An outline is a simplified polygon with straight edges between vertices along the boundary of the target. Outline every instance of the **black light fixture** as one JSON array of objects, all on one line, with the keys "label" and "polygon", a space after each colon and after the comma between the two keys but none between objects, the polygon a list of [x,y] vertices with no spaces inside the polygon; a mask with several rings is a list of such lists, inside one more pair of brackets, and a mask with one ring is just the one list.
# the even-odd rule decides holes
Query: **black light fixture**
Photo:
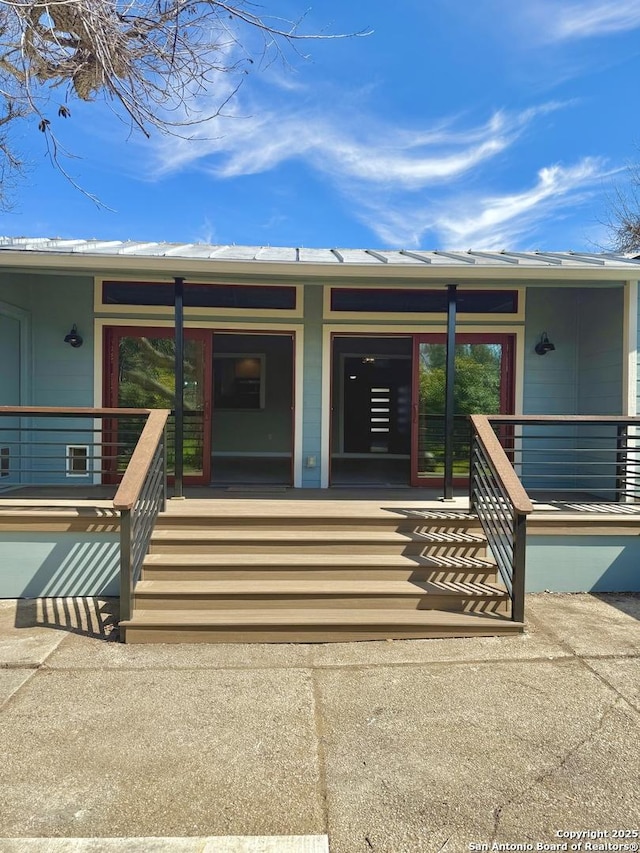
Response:
[{"label": "black light fixture", "polygon": [[64,337],[64,342],[70,344],[74,348],[78,348],[82,346],[83,342],[83,338],[78,332],[76,323],[74,323],[69,333]]},{"label": "black light fixture", "polygon": [[549,339],[546,331],[542,333],[539,341],[535,347],[535,351],[538,355],[543,356],[550,352],[555,350],[555,346]]}]

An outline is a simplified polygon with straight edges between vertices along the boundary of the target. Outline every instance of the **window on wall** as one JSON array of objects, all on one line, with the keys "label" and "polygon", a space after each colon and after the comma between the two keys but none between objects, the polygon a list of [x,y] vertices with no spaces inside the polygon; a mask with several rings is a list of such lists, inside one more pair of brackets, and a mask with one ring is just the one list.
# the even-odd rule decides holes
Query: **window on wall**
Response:
[{"label": "window on wall", "polygon": [[214,408],[225,409],[259,410],[265,407],[265,358],[264,354],[220,354],[213,357],[213,384],[214,388],[213,401]]},{"label": "window on wall", "polygon": [[[184,307],[191,308],[261,309],[290,310],[296,309],[296,288],[291,286],[257,285],[188,284],[184,285]],[[106,305],[174,306],[174,285],[167,283],[112,281],[103,281],[102,286],[102,301]]]},{"label": "window on wall", "polygon": [[[331,310],[336,312],[397,313],[447,313],[447,291],[443,288],[436,290],[400,289],[331,288]],[[476,291],[460,289],[457,293],[457,310],[461,313],[514,314],[518,312],[518,293],[514,290]]]}]

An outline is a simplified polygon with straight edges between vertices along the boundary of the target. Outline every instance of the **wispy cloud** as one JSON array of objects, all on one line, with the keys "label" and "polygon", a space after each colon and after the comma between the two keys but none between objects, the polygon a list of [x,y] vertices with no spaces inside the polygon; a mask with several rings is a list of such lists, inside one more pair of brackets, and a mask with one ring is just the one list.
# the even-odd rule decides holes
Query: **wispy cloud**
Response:
[{"label": "wispy cloud", "polygon": [[551,216],[560,216],[562,208],[582,204],[597,190],[602,180],[612,174],[603,160],[596,158],[585,158],[571,166],[556,165],[541,169],[533,186],[520,192],[500,195],[471,195],[463,192],[450,195],[429,206],[405,204],[390,206],[382,201],[373,200],[361,208],[361,217],[386,245],[421,246],[426,238],[443,248],[460,249],[498,249],[521,246],[523,239],[529,247],[535,239],[536,228]]},{"label": "wispy cloud", "polygon": [[230,102],[231,119],[216,118],[206,123],[191,140],[170,139],[157,148],[156,177],[197,167],[218,181],[271,171],[295,159],[331,181],[332,186],[345,198],[352,216],[363,222],[383,245],[417,247],[425,241],[443,247],[504,248],[528,240],[542,220],[570,204],[578,205],[606,173],[606,166],[600,159],[586,158],[571,166],[552,165],[539,171],[534,185],[523,191],[500,195],[478,190],[472,196],[469,185],[479,186],[483,167],[505,153],[543,116],[568,106],[565,102],[549,102],[519,111],[496,110],[484,121],[471,125],[461,116],[450,116],[428,127],[397,127],[369,119],[361,113],[354,118],[307,108],[261,109],[252,116],[238,99]]},{"label": "wispy cloud", "polygon": [[209,216],[205,216],[198,231],[194,236],[194,241],[212,244],[217,242],[216,229],[210,217]]},{"label": "wispy cloud", "polygon": [[544,31],[548,41],[557,41],[574,40],[615,34],[640,28],[640,0],[611,0],[604,2],[591,2],[565,4],[544,2],[534,6],[530,11]]},{"label": "wispy cloud", "polygon": [[518,112],[495,111],[486,122],[472,126],[462,126],[462,120],[451,118],[434,127],[407,129],[386,126],[359,116],[357,120],[333,119],[312,110],[262,111],[256,116],[250,114],[238,104],[232,104],[230,119],[215,118],[204,125],[188,140],[171,138],[163,141],[157,149],[156,176],[163,175],[196,165],[218,178],[231,178],[269,171],[287,160],[302,159],[317,171],[331,176],[337,180],[357,180],[371,185],[401,187],[408,190],[416,190],[431,184],[456,178],[505,151],[538,116],[560,108],[563,104],[552,102]]}]

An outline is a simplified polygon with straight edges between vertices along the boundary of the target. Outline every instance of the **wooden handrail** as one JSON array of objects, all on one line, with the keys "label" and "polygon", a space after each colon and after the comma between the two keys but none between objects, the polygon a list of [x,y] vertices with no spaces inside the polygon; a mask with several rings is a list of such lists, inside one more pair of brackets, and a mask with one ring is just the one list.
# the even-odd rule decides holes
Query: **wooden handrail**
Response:
[{"label": "wooden handrail", "polygon": [[[631,425],[634,424],[640,425],[640,416],[592,415],[490,415],[485,417],[489,423],[510,424],[534,424],[538,423],[543,424],[556,423],[561,424],[566,422],[571,423],[601,423],[606,424],[610,423],[627,424]],[[479,416],[469,416],[474,418]]]},{"label": "wooden handrail", "polygon": [[29,416],[32,415],[48,415],[60,417],[72,416],[107,417],[130,416],[140,416],[149,415],[152,410],[141,408],[101,408],[79,407],[44,407],[22,406],[3,406],[0,406],[0,416],[5,414]]},{"label": "wooden handrail", "polygon": [[[138,498],[151,464],[166,424],[170,411],[166,409],[159,409],[155,410],[148,410],[148,417],[113,501],[114,509],[121,511],[131,510]],[[114,410],[120,412],[126,410]]]},{"label": "wooden handrail", "polygon": [[533,512],[533,506],[529,498],[491,425],[489,418],[483,415],[469,415],[471,423],[478,438],[495,468],[495,475],[505,492],[515,511],[524,515]]}]

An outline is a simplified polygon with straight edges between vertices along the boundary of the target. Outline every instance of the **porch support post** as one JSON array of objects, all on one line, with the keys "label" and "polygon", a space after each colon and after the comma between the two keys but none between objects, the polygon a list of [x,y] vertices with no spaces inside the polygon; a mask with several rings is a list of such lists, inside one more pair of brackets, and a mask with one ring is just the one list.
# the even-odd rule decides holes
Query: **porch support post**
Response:
[{"label": "porch support post", "polygon": [[453,446],[454,418],[455,360],[455,342],[457,295],[457,285],[447,285],[447,328],[446,351],[445,395],[444,440],[444,500],[453,500]]},{"label": "porch support post", "polygon": [[175,388],[174,421],[175,469],[174,498],[183,498],[183,473],[184,413],[184,314],[183,310],[184,278],[176,277],[174,281],[174,314],[175,336]]}]

